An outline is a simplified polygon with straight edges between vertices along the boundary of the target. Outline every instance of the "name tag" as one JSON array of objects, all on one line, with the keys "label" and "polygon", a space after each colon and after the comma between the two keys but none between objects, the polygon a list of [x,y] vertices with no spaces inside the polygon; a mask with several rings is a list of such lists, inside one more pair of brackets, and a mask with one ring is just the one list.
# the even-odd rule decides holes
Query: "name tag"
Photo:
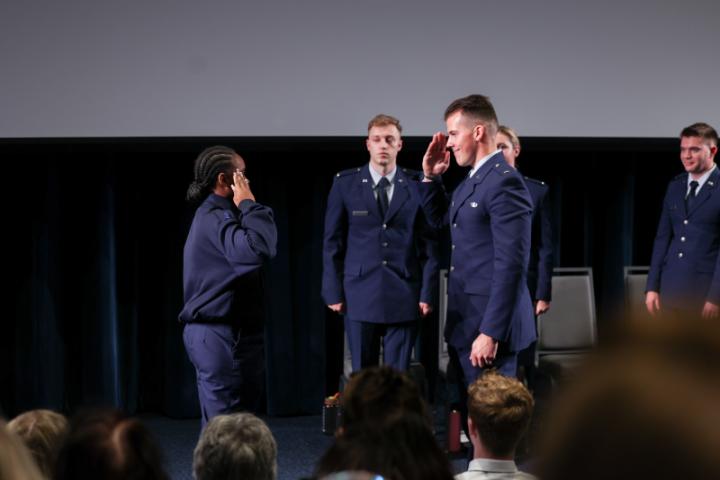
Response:
[{"label": "name tag", "polygon": [[362,210],[364,211],[352,211],[352,216],[366,216],[370,213],[366,210]]}]

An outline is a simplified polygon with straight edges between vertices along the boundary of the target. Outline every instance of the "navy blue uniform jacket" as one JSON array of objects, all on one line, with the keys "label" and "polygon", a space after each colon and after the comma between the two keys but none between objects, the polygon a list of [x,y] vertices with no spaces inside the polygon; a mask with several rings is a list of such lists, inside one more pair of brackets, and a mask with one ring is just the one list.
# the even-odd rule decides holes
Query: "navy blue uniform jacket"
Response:
[{"label": "navy blue uniform jacket", "polygon": [[527,278],[527,282],[532,300],[538,300],[551,301],[551,285],[553,262],[552,227],[550,206],[548,195],[549,188],[544,182],[527,177],[523,177],[533,203],[530,256]]},{"label": "navy blue uniform jacket", "polygon": [[251,200],[243,200],[237,209],[231,200],[211,193],[196,211],[184,248],[183,284],[185,305],[178,317],[181,322],[225,323],[241,326],[261,321],[262,315],[262,288],[258,271],[264,261],[274,257],[276,251],[277,233],[272,210]]},{"label": "navy blue uniform jacket", "polygon": [[718,188],[720,174],[716,168],[698,193],[691,210],[686,212],[685,201],[688,174],[684,173],[674,178],[669,184],[663,203],[662,211],[654,244],[646,290],[659,292],[661,304],[673,308],[689,308],[697,310],[698,315],[706,301],[720,306],[720,192]]},{"label": "navy blue uniform jacket", "polygon": [[438,232],[428,225],[415,195],[411,194],[410,180],[420,173],[398,167],[394,181],[394,192],[385,216],[381,218],[373,190],[373,183],[369,165],[341,172],[336,175],[328,197],[324,234],[322,298],[327,305],[345,302],[347,320],[375,323],[397,323],[418,319],[418,302],[435,305],[438,282]]},{"label": "navy blue uniform jacket", "polygon": [[478,306],[472,314],[458,321],[448,321],[444,335],[451,346],[468,348],[481,332],[507,345],[510,351],[520,351],[532,343],[536,336],[533,309],[526,282],[526,273],[529,259],[531,230],[532,201],[520,174],[506,163],[502,154],[498,152],[482,165],[474,176],[464,181],[454,190],[450,206],[441,181],[418,183],[418,190],[426,215],[433,225],[449,224],[452,242],[451,268],[449,286],[449,293],[474,296],[472,304]]}]

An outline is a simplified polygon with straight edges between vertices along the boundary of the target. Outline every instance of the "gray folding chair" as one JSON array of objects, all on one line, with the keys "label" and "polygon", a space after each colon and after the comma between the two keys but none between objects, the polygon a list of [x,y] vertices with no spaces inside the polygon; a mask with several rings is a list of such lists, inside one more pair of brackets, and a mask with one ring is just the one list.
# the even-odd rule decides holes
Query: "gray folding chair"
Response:
[{"label": "gray folding chair", "polygon": [[626,266],[624,269],[625,301],[626,313],[632,317],[644,316],[648,314],[645,304],[645,291],[649,269],[649,266]]},{"label": "gray folding chair", "polygon": [[553,272],[552,285],[553,299],[550,310],[538,318],[538,336],[536,352],[536,365],[539,371],[547,375],[555,382],[571,374],[597,342],[595,301],[591,268],[556,268]]}]

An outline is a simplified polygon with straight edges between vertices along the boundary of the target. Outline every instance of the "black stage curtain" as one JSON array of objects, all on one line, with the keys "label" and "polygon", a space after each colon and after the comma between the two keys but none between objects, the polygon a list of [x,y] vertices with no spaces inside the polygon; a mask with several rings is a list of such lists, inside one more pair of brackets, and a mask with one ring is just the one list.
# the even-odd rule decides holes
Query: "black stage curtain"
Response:
[{"label": "black stage curtain", "polygon": [[[236,148],[248,162],[248,174],[258,201],[273,206],[280,234],[278,255],[265,269],[267,304],[267,406],[269,415],[318,413],[324,396],[336,391],[342,352],[342,320],[326,310],[320,298],[322,236],[325,201],[335,172],[367,162],[363,137],[304,138],[0,139],[3,174],[3,231],[5,311],[0,346],[0,404],[7,417],[37,406],[72,412],[85,405],[114,405],[131,412],[152,411],[178,417],[198,415],[194,371],[186,357],[177,316],[182,304],[182,248],[193,213],[183,199],[192,175],[192,163],[200,149],[218,143]],[[525,138],[520,171],[551,184],[556,232],[556,266],[593,266],[601,332],[622,303],[622,266],[648,264],[663,194],[669,178],[681,171],[675,139],[569,139]],[[429,138],[409,137],[399,157],[399,165],[418,169]],[[431,378],[434,371],[435,325],[424,325],[423,359]],[[451,188],[465,173],[454,165],[445,182]]]}]

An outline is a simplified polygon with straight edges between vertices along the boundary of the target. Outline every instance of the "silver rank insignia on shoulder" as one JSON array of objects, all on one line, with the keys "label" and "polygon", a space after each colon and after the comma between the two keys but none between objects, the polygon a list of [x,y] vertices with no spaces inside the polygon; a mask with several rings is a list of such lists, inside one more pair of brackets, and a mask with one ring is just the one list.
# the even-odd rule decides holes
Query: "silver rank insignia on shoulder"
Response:
[{"label": "silver rank insignia on shoulder", "polygon": [[714,182],[710,181],[706,182],[711,186],[714,186]]},{"label": "silver rank insignia on shoulder", "polygon": [[362,181],[362,183],[366,183],[369,181],[365,178],[363,178]]},{"label": "silver rank insignia on shoulder", "polygon": [[476,202],[471,202],[470,205],[472,208],[476,208],[478,207],[478,203]]},{"label": "silver rank insignia on shoulder", "polygon": [[403,179],[398,179],[398,182],[403,182]]}]

